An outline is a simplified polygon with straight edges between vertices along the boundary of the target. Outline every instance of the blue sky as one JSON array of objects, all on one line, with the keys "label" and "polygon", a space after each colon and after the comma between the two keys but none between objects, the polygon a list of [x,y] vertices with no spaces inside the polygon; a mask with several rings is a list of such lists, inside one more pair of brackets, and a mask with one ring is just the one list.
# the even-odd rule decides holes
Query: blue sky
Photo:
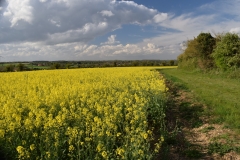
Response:
[{"label": "blue sky", "polygon": [[202,32],[209,32],[214,36],[215,33],[229,32],[240,33],[240,0],[200,0],[196,1],[188,0],[181,1],[177,0],[137,0],[133,1],[99,0],[5,0],[0,2],[0,51],[1,61],[22,61],[45,60],[125,60],[160,59],[164,60],[171,59],[177,59],[177,56],[183,52],[184,46],[184,42],[195,37]]}]

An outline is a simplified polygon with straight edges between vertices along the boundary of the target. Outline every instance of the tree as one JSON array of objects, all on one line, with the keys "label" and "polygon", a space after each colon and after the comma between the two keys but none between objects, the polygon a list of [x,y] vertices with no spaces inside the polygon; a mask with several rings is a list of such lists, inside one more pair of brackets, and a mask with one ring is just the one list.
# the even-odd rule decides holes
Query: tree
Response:
[{"label": "tree", "polygon": [[196,39],[198,43],[196,47],[198,48],[196,48],[198,51],[199,57],[204,58],[204,59],[209,58],[212,53],[213,49],[215,45],[215,41],[214,37],[212,37],[210,33],[200,33],[197,37]]},{"label": "tree", "polygon": [[53,66],[54,69],[60,69],[61,67],[62,66],[58,63],[54,63]]},{"label": "tree", "polygon": [[215,46],[216,42],[214,37],[212,37],[210,33],[201,33],[196,37],[197,43],[196,48],[198,52],[197,51],[198,63],[198,67],[202,69],[206,69],[211,68],[214,66],[214,61],[212,56],[211,55]]},{"label": "tree", "polygon": [[117,67],[117,61],[114,61],[113,63],[113,67]]},{"label": "tree", "polygon": [[214,61],[211,55],[215,46],[215,38],[210,35],[212,34],[208,33],[200,33],[197,37],[192,40],[188,40],[186,43],[187,47],[186,48],[182,54],[178,56],[179,66],[179,67],[191,69],[195,68],[199,68],[203,70],[205,70],[213,67],[214,65]]},{"label": "tree", "polygon": [[240,42],[239,37],[237,34],[231,33],[226,33],[217,44],[217,45],[212,55],[217,66],[218,67],[224,70],[231,69],[235,69],[240,67]]},{"label": "tree", "polygon": [[23,71],[25,66],[23,65],[25,64],[20,63],[17,65],[18,71]]},{"label": "tree", "polygon": [[195,38],[193,40],[189,40],[186,42],[186,46],[187,46],[183,53],[178,56],[178,58],[177,58],[179,63],[178,64],[179,68],[193,69],[197,68],[197,46],[196,48],[197,42]]},{"label": "tree", "polygon": [[68,69],[70,69],[72,65],[70,63],[66,63],[68,64],[65,64],[65,68]]},{"label": "tree", "polygon": [[169,63],[170,66],[174,66],[174,62],[175,64],[174,60],[170,60]]},{"label": "tree", "polygon": [[5,69],[6,72],[13,72],[14,71],[14,67],[16,66],[10,64],[6,66]]},{"label": "tree", "polygon": [[139,66],[139,61],[136,60],[132,62],[132,66]]}]

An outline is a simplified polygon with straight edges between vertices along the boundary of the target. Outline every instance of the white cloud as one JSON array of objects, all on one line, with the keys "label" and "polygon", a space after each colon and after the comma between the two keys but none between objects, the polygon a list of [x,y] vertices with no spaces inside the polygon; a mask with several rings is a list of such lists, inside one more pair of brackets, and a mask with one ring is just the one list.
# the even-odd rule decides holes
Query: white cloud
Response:
[{"label": "white cloud", "polygon": [[48,39],[46,42],[46,44],[54,44],[70,42],[84,41],[88,41],[103,33],[106,33],[107,31],[108,24],[105,22],[101,22],[97,24],[89,23],[85,24],[82,28],[73,30],[69,30],[65,32],[59,33],[50,34],[48,35]]},{"label": "white cloud", "polygon": [[24,42],[26,43],[5,44],[0,46],[0,54],[6,61],[13,60],[17,61],[22,60],[54,60],[93,60],[100,59],[104,60],[113,59],[154,59],[155,55],[161,57],[164,53],[164,48],[151,43],[145,45],[131,44],[121,45],[123,44],[115,44],[111,45],[109,44],[103,45],[97,46],[99,45],[87,45],[83,43],[73,42],[75,43],[68,43],[53,45],[48,45],[46,46],[42,44],[30,42]]},{"label": "white cloud", "polygon": [[185,50],[187,48],[186,43],[186,41],[183,41],[183,42],[179,44],[180,48],[183,50]]},{"label": "white cloud", "polygon": [[168,18],[168,14],[166,13],[160,13],[156,15],[155,14],[154,18],[153,18],[155,23],[159,23],[167,19]]},{"label": "white cloud", "polygon": [[236,27],[238,28],[231,28],[229,32],[233,33],[240,34],[240,27]]},{"label": "white cloud", "polygon": [[108,37],[108,41],[104,43],[100,43],[103,44],[116,44],[121,42],[117,41],[116,40],[116,35],[110,35],[112,36]]},{"label": "white cloud", "polygon": [[110,17],[114,15],[112,12],[113,11],[102,10],[104,11],[99,12],[103,15],[101,16],[105,16]]},{"label": "white cloud", "polygon": [[232,15],[236,17],[240,18],[240,14],[239,16],[240,11],[240,9],[239,11],[240,5],[239,0],[232,0],[228,1],[224,0],[218,0],[211,3],[207,3],[199,8],[206,12],[215,13],[223,15]]},{"label": "white cloud", "polygon": [[190,32],[192,30],[196,30],[194,31],[200,32],[211,25],[214,20],[215,19],[217,18],[216,15],[212,14],[208,15],[203,15],[193,16],[192,12],[187,14],[183,14],[178,16],[171,16],[160,24],[160,25],[165,27],[167,28],[171,28],[180,31]]},{"label": "white cloud", "polygon": [[[183,42],[193,38],[202,32],[226,32],[228,31],[240,33],[240,19],[239,0],[226,1],[224,0],[215,1],[199,8],[196,8],[196,12],[178,15],[166,13],[161,13],[154,9],[150,9],[144,6],[131,1],[99,0],[7,0],[7,5],[2,6],[0,17],[0,55],[4,57],[4,60],[55,60],[63,59],[67,60],[126,59],[174,59],[181,53],[184,48]],[[106,42],[100,43],[100,45],[93,45],[89,42],[97,37],[113,31],[125,26],[125,24],[146,25],[154,26],[158,29],[155,36],[145,39],[142,34],[138,37],[144,38],[139,43],[132,44],[122,41],[117,41],[118,32],[112,33]]]},{"label": "white cloud", "polygon": [[54,25],[58,27],[62,26],[61,25],[60,21],[55,20],[53,19],[49,19],[50,22]]},{"label": "white cloud", "polygon": [[137,59],[140,59],[145,56],[148,55],[161,55],[162,51],[161,52],[161,47],[157,46],[154,44],[149,43],[146,45],[140,46],[136,44],[128,44],[124,45],[120,44],[116,45],[103,45],[101,46],[91,45],[84,50],[83,52],[79,53],[79,56],[88,55],[94,56],[103,57],[106,59],[110,59],[113,57],[118,58],[118,59],[124,56],[134,56],[139,58]]},{"label": "white cloud", "polygon": [[[76,42],[80,41],[86,43],[100,35],[110,32],[119,28],[125,24],[133,24],[144,25],[152,23],[153,17],[159,13],[157,10],[150,9],[144,6],[131,1],[93,0],[7,0],[7,4],[3,13],[4,17],[0,19],[0,23],[5,30],[0,30],[0,34],[4,34],[4,38],[0,36],[0,43],[8,43],[22,41],[40,41],[53,44],[61,43]],[[75,38],[78,36],[82,36],[85,38]],[[88,33],[88,26],[90,31]]]},{"label": "white cloud", "polygon": [[161,53],[161,50],[159,46],[158,48],[155,44],[151,43],[148,43],[147,45],[143,47],[143,52],[144,50],[145,54],[160,53]]},{"label": "white cloud", "polygon": [[21,20],[25,21],[31,24],[33,19],[32,11],[33,9],[31,5],[30,4],[30,0],[7,0],[8,5],[5,12],[4,11],[3,15],[8,18],[11,23],[11,27],[15,26]]},{"label": "white cloud", "polygon": [[[195,37],[202,32],[210,32],[214,37],[214,33],[228,32],[228,31],[236,33],[240,33],[240,27],[232,27],[235,26],[240,26],[240,22],[237,15],[240,15],[240,11],[237,6],[240,6],[239,0],[235,0],[228,2],[223,0],[219,1],[216,1],[200,7],[201,11],[211,7],[211,12],[199,14],[193,13],[187,13],[180,15],[171,15],[165,20],[158,25],[168,28],[174,29],[174,31],[167,31],[163,34],[155,36],[155,37],[143,40],[142,45],[150,42],[154,44],[159,44],[166,47],[164,47],[163,52],[167,52],[172,53],[177,57],[185,48],[184,42]],[[212,10],[217,10],[217,12],[211,13]],[[220,9],[226,6],[223,10]],[[233,14],[233,17],[228,17]]]}]

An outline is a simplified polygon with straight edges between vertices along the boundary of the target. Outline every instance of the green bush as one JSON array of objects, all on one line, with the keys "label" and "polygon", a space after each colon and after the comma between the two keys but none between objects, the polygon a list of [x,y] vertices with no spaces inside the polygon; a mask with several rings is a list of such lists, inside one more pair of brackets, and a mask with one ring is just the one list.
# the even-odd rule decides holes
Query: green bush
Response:
[{"label": "green bush", "polygon": [[210,35],[212,34],[208,33],[200,33],[197,37],[192,40],[189,40],[186,45],[187,45],[187,47],[184,52],[180,55],[178,56],[179,66],[181,68],[195,69],[198,68],[202,70],[204,70],[215,67],[214,66],[214,61],[212,56],[211,55],[213,50],[215,46],[215,38]]},{"label": "green bush", "polygon": [[214,58],[214,60],[218,68],[220,68],[224,70],[231,69],[235,69],[240,67],[240,42],[239,37],[237,34],[231,33],[226,33],[217,44],[217,45],[212,55]]}]

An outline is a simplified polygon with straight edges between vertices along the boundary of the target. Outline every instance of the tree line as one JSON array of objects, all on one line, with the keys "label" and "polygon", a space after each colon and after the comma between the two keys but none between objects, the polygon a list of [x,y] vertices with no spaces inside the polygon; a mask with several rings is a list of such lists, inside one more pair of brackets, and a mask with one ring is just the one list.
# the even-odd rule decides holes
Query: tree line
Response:
[{"label": "tree line", "polygon": [[196,37],[193,38],[195,39],[188,40],[186,43],[186,48],[183,53],[178,56],[178,66],[179,68],[188,69],[196,69],[205,70],[218,69],[226,71],[227,70],[236,70],[240,68],[240,39],[238,35],[234,33],[230,33],[216,34],[214,38],[210,33],[201,33]]},{"label": "tree line", "polygon": [[48,69],[64,69],[85,68],[94,68],[115,67],[122,67],[143,66],[176,66],[178,61],[174,60],[108,60],[106,61],[42,61],[22,62],[2,62],[0,65],[0,72],[5,72],[22,71],[26,71]]}]

